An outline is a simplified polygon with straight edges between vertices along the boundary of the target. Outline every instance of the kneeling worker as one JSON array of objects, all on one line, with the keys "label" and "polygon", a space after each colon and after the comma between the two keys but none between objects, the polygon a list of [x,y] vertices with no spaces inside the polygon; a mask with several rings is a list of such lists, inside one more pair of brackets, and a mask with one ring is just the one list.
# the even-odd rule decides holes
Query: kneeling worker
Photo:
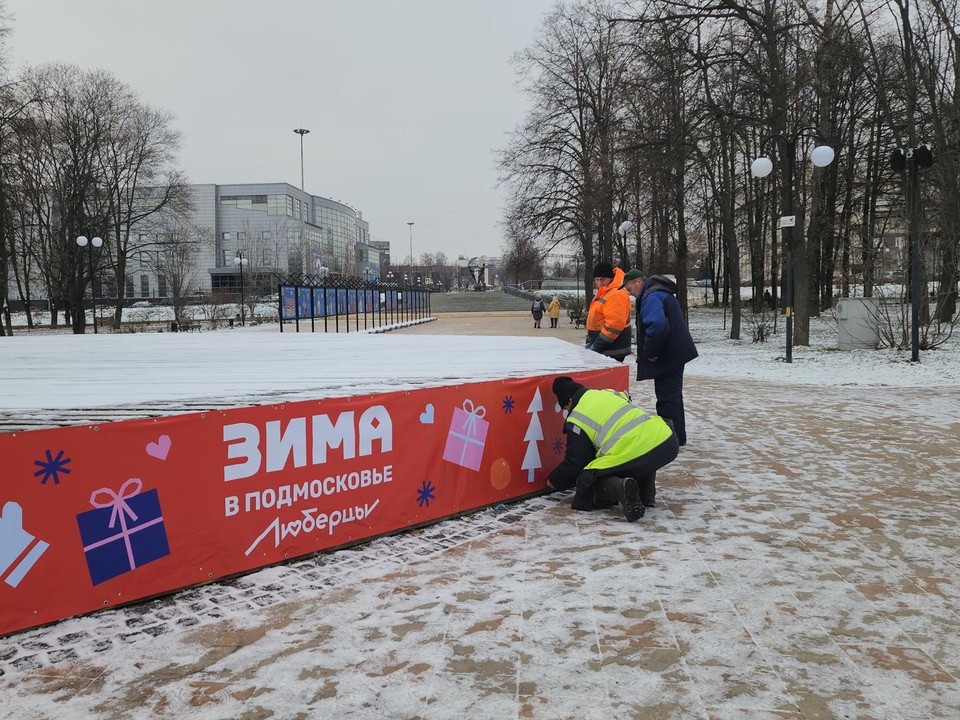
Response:
[{"label": "kneeling worker", "polygon": [[586,388],[569,377],[555,378],[552,388],[559,405],[568,413],[564,427],[566,438],[566,451],[564,459],[548,476],[548,485],[558,491],[576,487],[571,507],[577,511],[609,507],[619,502],[627,521],[632,522],[643,516],[646,508],[654,506],[656,492],[655,483],[656,471],[676,458],[679,451],[678,441],[671,427],[659,415],[650,415],[631,403],[628,394],[611,390],[595,390]]}]

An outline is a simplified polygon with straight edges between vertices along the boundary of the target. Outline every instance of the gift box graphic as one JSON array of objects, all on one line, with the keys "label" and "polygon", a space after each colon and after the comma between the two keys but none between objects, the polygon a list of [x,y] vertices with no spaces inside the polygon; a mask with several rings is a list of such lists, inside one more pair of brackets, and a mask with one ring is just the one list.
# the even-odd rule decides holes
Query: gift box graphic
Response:
[{"label": "gift box graphic", "polygon": [[442,459],[473,470],[479,470],[481,464],[489,423],[483,419],[485,415],[485,408],[481,406],[475,408],[470,399],[464,401],[462,407],[454,410],[453,417],[449,431]]},{"label": "gift box graphic", "polygon": [[142,481],[133,477],[124,483],[116,493],[111,488],[102,488],[91,493],[90,503],[95,509],[76,515],[91,580],[96,585],[170,554],[157,490],[142,491]]}]

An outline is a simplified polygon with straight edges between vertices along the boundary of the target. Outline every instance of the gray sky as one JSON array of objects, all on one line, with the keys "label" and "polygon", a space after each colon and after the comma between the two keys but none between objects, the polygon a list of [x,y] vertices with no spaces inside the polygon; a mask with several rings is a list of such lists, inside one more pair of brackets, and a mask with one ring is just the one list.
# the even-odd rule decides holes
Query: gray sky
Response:
[{"label": "gray sky", "polygon": [[292,129],[303,126],[312,132],[304,138],[305,190],[361,209],[375,240],[390,240],[395,261],[409,254],[409,221],[413,221],[414,254],[443,251],[449,256],[498,255],[501,247],[502,192],[496,188],[495,150],[502,148],[528,107],[517,89],[509,57],[531,43],[555,0],[230,0],[5,0],[14,25],[9,50],[12,68],[57,61],[106,69],[133,88],[145,102],[174,113],[184,137],[180,162],[192,183],[300,182],[299,138]]}]

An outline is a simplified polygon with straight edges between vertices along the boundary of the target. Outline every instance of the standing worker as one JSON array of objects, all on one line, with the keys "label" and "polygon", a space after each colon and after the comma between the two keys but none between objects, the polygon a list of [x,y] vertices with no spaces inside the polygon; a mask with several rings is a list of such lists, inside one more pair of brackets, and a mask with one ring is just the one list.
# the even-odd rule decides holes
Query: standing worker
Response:
[{"label": "standing worker", "polygon": [[623,287],[636,298],[636,315],[638,342],[637,351],[637,380],[654,379],[657,413],[672,422],[680,446],[684,446],[687,440],[682,389],[685,364],[699,355],[683,316],[682,308],[676,296],[677,286],[671,279],[656,274],[647,279],[640,270],[635,269],[625,273]]},{"label": "standing worker", "polygon": [[587,334],[585,344],[585,348],[608,356],[621,363],[631,351],[630,302],[628,293],[622,287],[624,272],[618,267],[614,268],[609,262],[601,261],[595,266],[593,271],[596,293],[589,307],[586,323]]},{"label": "standing worker", "polygon": [[554,295],[548,308],[548,313],[550,320],[550,328],[557,328],[561,307],[560,302],[557,296]]},{"label": "standing worker", "polygon": [[656,491],[655,483],[656,471],[676,459],[679,448],[676,437],[665,420],[657,415],[650,415],[632,404],[627,394],[611,390],[595,390],[586,388],[569,377],[558,377],[553,381],[552,389],[560,406],[568,413],[564,427],[566,449],[564,458],[548,477],[548,486],[560,490],[576,487],[572,503],[573,510],[590,510],[609,507],[619,502],[627,522],[632,522],[643,516],[647,507],[654,507]]}]

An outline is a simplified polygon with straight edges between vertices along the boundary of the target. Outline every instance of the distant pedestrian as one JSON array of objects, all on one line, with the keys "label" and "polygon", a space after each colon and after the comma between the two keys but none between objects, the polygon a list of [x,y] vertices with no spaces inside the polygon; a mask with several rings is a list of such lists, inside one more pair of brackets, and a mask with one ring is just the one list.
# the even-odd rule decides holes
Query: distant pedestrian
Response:
[{"label": "distant pedestrian", "polygon": [[541,321],[546,308],[540,296],[536,296],[531,305],[531,313],[533,317],[534,324],[533,328],[541,328]]},{"label": "distant pedestrian", "polygon": [[656,274],[647,279],[640,270],[635,269],[625,273],[623,287],[636,298],[637,346],[637,380],[653,379],[657,401],[656,408],[659,415],[672,421],[679,445],[685,445],[687,440],[682,389],[685,364],[699,356],[683,315],[682,309],[676,296],[677,286],[671,279]]},{"label": "distant pedestrian", "polygon": [[564,460],[548,475],[548,486],[560,490],[577,488],[571,504],[574,510],[590,510],[609,507],[619,502],[627,522],[632,522],[643,516],[647,507],[654,507],[656,493],[655,480],[657,470],[671,462],[677,457],[679,447],[674,433],[662,417],[648,414],[631,403],[627,394],[611,390],[595,390],[586,388],[569,377],[555,378],[552,388],[558,403],[567,413],[565,426],[566,446]]},{"label": "distant pedestrian", "polygon": [[593,271],[596,293],[589,307],[586,322],[587,334],[585,344],[585,348],[608,356],[620,362],[631,352],[630,301],[627,291],[622,290],[623,270],[604,261],[597,263]]},{"label": "distant pedestrian", "polygon": [[560,302],[557,296],[554,295],[548,308],[548,313],[550,320],[550,328],[557,328],[561,309]]}]

